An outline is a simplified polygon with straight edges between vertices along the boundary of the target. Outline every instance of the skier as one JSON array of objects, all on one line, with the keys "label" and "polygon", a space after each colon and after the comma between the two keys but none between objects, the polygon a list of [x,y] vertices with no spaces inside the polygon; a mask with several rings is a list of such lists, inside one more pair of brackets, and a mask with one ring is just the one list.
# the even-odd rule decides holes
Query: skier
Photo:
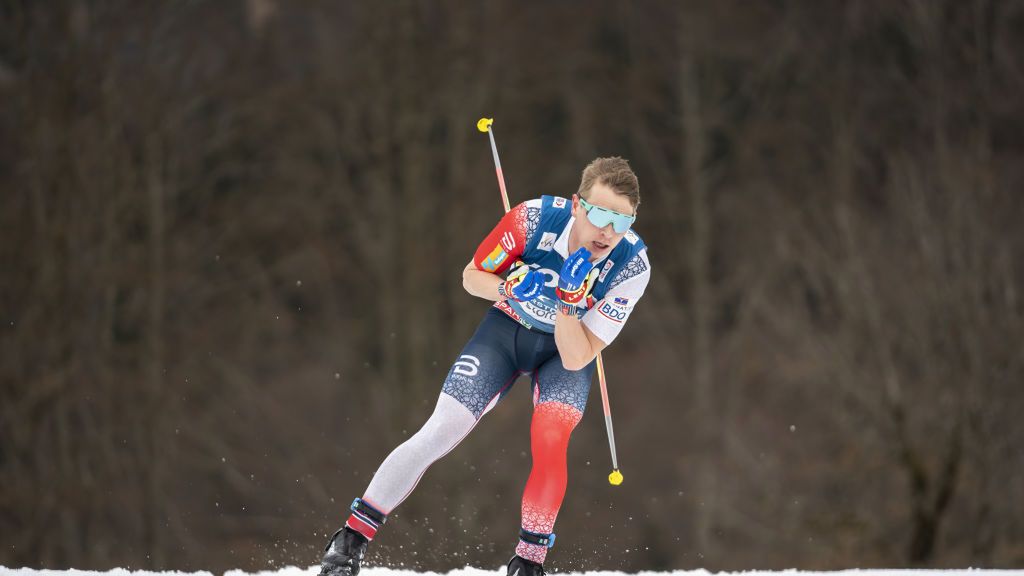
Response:
[{"label": "skier", "polygon": [[447,374],[434,412],[420,430],[393,451],[380,466],[362,497],[354,500],[347,523],[331,537],[321,563],[321,576],[357,576],[367,546],[392,511],[409,495],[428,467],[455,447],[500,400],[519,376],[531,375],[534,410],[531,425],[532,469],[522,497],[520,538],[507,569],[508,576],[542,576],[547,551],[555,542],[553,527],[566,490],[568,440],[584,412],[597,354],[615,339],[644,292],[651,274],[645,243],[631,229],[640,202],[638,181],[626,160],[616,157],[594,159],[584,170],[579,188],[571,199],[547,196],[519,204],[506,214],[478,248],[463,273],[463,285],[470,294],[495,302]]}]

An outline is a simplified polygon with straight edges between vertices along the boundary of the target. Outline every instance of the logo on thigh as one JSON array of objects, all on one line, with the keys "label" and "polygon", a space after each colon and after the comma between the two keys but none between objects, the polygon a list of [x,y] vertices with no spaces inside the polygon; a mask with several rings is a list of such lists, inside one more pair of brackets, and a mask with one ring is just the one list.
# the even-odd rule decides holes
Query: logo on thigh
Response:
[{"label": "logo on thigh", "polygon": [[477,357],[470,355],[462,355],[459,359],[453,366],[453,372],[459,374],[471,377],[477,375],[480,367],[480,361]]}]

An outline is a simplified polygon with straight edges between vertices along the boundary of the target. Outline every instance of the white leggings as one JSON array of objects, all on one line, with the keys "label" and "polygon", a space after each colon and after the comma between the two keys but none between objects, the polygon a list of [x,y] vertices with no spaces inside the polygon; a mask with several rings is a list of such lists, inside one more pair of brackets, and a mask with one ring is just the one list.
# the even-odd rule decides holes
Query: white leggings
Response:
[{"label": "white leggings", "polygon": [[429,466],[452,450],[468,435],[478,421],[472,412],[457,400],[445,393],[441,393],[433,414],[419,431],[392,451],[377,470],[366,491],[363,499],[384,514],[388,514],[402,502],[413,490]]}]

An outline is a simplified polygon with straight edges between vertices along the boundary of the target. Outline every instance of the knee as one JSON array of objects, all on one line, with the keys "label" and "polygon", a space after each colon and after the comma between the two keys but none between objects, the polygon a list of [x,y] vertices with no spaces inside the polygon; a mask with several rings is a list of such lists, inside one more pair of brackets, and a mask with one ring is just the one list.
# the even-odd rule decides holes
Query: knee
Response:
[{"label": "knee", "polygon": [[542,422],[534,426],[531,437],[533,447],[543,449],[554,449],[563,446],[567,446],[571,431],[552,426]]},{"label": "knee", "polygon": [[549,402],[536,405],[531,427],[531,439],[535,448],[553,448],[561,446],[567,446],[571,433],[582,417],[582,413],[573,406],[556,402]]},{"label": "knee", "polygon": [[433,444],[447,445],[456,443],[470,431],[476,425],[476,418],[469,409],[447,394],[441,394],[437,405],[432,415],[413,437]]}]

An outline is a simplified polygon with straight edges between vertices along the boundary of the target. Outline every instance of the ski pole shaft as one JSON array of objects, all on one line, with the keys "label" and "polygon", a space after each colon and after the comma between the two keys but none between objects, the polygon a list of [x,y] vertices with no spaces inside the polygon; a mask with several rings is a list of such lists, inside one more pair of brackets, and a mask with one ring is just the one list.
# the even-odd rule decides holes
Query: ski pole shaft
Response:
[{"label": "ski pole shaft", "polygon": [[477,123],[478,130],[488,134],[500,190],[502,197],[504,209],[506,213],[510,211],[510,204],[507,193],[505,181],[503,175],[492,126],[494,119],[482,118]]},{"label": "ski pole shaft", "polygon": [[[613,469],[608,478],[611,485],[620,485],[624,479],[618,467],[612,420],[602,357],[599,352],[596,357],[598,375],[604,413]],[[488,134],[505,212],[511,211],[492,127],[493,119],[487,118],[481,118],[477,123],[478,130]]]},{"label": "ski pole shaft", "polygon": [[615,485],[620,485],[623,480],[623,476],[619,470],[617,462],[617,458],[613,427],[604,369],[602,356],[599,352],[596,357],[597,369],[605,419],[606,427],[610,450],[613,469],[608,478],[610,484]]},{"label": "ski pole shaft", "polygon": [[614,439],[614,434],[606,383],[602,357],[598,354],[596,360],[597,364],[597,368],[606,426],[610,449],[613,469],[618,470],[616,451]]}]

